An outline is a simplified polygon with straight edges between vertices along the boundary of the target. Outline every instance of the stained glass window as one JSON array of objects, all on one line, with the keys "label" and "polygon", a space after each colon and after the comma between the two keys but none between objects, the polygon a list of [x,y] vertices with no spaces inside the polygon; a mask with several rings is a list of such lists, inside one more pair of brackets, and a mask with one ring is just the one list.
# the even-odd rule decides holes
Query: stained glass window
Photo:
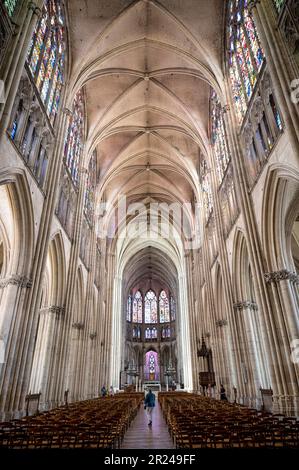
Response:
[{"label": "stained glass window", "polygon": [[144,379],[148,381],[158,381],[160,377],[159,370],[158,356],[157,352],[153,351],[148,351],[145,356]]},{"label": "stained glass window", "polygon": [[137,291],[134,297],[133,304],[133,322],[136,323],[142,323],[142,296],[140,291]]},{"label": "stained glass window", "polygon": [[159,307],[160,323],[170,322],[169,307],[169,303],[168,298],[165,291],[163,290],[162,290],[159,297]]},{"label": "stained glass window", "polygon": [[146,295],[145,298],[145,323],[157,323],[157,298],[155,294],[152,290],[149,290]]},{"label": "stained glass window", "polygon": [[132,297],[133,296],[129,295],[127,301],[127,308],[126,317],[127,321],[131,322],[131,317],[132,301]]},{"label": "stained glass window", "polygon": [[285,0],[274,0],[274,4],[278,12],[280,12],[285,2]]},{"label": "stained glass window", "polygon": [[84,123],[84,103],[82,90],[79,90],[76,95],[74,99],[72,112],[72,116],[70,118],[67,132],[65,141],[64,152],[65,162],[68,169],[71,175],[73,181],[77,186],[79,179],[79,174],[78,172],[80,159],[82,152],[83,135]]},{"label": "stained glass window", "polygon": [[145,331],[145,339],[151,339],[151,330],[150,328],[146,328]]},{"label": "stained glass window", "polygon": [[176,306],[174,298],[171,295],[170,300],[171,317],[171,321],[174,321],[176,317]]},{"label": "stained glass window", "polygon": [[239,122],[241,123],[246,111],[256,83],[258,75],[264,60],[264,54],[252,15],[249,11],[248,6],[248,0],[231,0],[229,8],[228,41],[228,59],[229,71],[234,101]]},{"label": "stained glass window", "polygon": [[27,62],[30,70],[47,112],[49,119],[53,125],[58,111],[63,82],[65,58],[65,24],[62,4],[61,0],[45,0],[41,17],[37,24],[32,37],[27,57]]},{"label": "stained glass window", "polygon": [[163,327],[162,332],[162,337],[163,339],[168,338],[170,338],[171,334],[171,331],[170,326],[166,326],[168,327]]},{"label": "stained glass window", "polygon": [[89,224],[92,224],[93,220],[94,208],[94,201],[96,185],[97,173],[97,158],[96,151],[94,151],[90,159],[87,178],[85,195],[84,212]]},{"label": "stained glass window", "polygon": [[9,16],[12,17],[15,11],[18,1],[19,0],[4,0],[4,5],[7,11]]},{"label": "stained glass window", "polygon": [[211,133],[211,141],[214,148],[216,159],[216,163],[217,175],[219,184],[221,184],[229,163],[230,161],[230,155],[227,144],[227,139],[225,129],[222,107],[220,102],[215,91],[212,89],[211,93],[210,104]]}]

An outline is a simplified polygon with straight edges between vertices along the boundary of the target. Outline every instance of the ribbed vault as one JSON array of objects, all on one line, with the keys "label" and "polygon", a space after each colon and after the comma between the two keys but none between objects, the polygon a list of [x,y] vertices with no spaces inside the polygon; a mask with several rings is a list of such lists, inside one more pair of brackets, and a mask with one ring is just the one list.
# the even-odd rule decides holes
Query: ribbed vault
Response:
[{"label": "ribbed vault", "polygon": [[[97,195],[97,202],[105,201],[114,206],[120,193],[126,195],[129,203],[153,198],[159,201],[180,202],[200,202],[199,165],[201,156],[209,153],[209,106],[210,86],[214,87],[221,97],[221,34],[224,3],[220,0],[203,1],[191,0],[180,2],[171,0],[153,1],[147,0],[133,1],[115,0],[108,2],[95,2],[90,0],[85,2],[75,1],[69,2],[69,14],[71,23],[72,63],[71,83],[74,95],[79,88],[84,88],[88,121],[86,138],[87,158],[97,149],[99,173]],[[69,98],[71,106],[72,94]]]},{"label": "ribbed vault", "polygon": [[[209,103],[211,87],[215,89],[220,99],[223,95],[222,58],[222,46],[223,16],[225,4],[222,0],[187,0],[183,2],[175,0],[112,0],[108,2],[89,0],[84,2],[73,0],[68,6],[71,28],[72,59],[70,84],[73,92],[69,97],[69,108],[76,92],[83,88],[85,99],[87,118],[84,167],[95,149],[97,153],[98,177],[96,196],[98,230],[102,234],[109,234],[108,250],[113,260],[108,266],[108,274],[113,271],[113,288],[111,292],[112,316],[111,382],[117,387],[122,355],[122,308],[126,293],[137,283],[152,278],[166,285],[174,292],[178,302],[178,319],[179,329],[178,346],[187,389],[192,389],[192,379],[190,355],[188,303],[194,301],[188,297],[185,253],[188,239],[198,232],[198,221],[195,217],[195,209],[202,199],[199,171],[201,160],[210,154],[209,119]],[[150,223],[152,204],[176,205],[181,206],[187,232],[180,229],[180,220],[168,212],[167,207],[160,210],[159,220],[171,225],[172,231],[167,237],[160,234],[159,227]],[[133,209],[119,213],[119,199],[125,197],[124,207]],[[138,236],[127,236],[131,228]]]}]

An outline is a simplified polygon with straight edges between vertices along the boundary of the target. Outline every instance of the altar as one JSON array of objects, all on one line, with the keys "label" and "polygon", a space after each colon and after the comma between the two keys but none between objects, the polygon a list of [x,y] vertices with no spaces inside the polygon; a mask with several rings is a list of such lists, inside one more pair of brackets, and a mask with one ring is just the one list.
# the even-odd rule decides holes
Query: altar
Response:
[{"label": "altar", "polygon": [[146,392],[149,388],[154,392],[160,392],[161,390],[161,383],[158,381],[147,381],[143,382],[143,391]]}]

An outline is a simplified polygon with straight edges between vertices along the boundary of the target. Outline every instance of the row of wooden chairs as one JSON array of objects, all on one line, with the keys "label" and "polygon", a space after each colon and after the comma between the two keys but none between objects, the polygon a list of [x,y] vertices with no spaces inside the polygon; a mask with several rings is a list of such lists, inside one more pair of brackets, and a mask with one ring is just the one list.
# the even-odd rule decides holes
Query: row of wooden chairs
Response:
[{"label": "row of wooden chairs", "polygon": [[33,416],[7,422],[0,422],[0,446],[3,447],[23,449],[28,448],[112,448],[119,447],[126,431],[135,417],[144,397],[142,393],[123,393],[107,398],[101,398],[73,403]]},{"label": "row of wooden chairs", "polygon": [[287,418],[281,415],[276,415],[248,408],[244,406],[197,395],[182,392],[178,393],[159,393],[159,401],[173,440],[177,448],[201,448],[268,447],[272,448],[279,447],[299,447],[299,421],[295,418]]}]

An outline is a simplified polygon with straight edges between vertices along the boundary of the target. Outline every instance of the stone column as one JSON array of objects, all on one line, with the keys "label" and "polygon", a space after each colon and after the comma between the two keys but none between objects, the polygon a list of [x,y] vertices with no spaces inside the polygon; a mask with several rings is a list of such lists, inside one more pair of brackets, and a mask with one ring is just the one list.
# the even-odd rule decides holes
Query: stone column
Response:
[{"label": "stone column", "polygon": [[[75,400],[79,400],[80,388],[80,379],[82,363],[82,344],[84,335],[81,331],[85,325],[85,315],[83,314],[80,319],[74,317],[74,307],[76,283],[77,278],[82,224],[84,197],[87,173],[86,168],[79,168],[80,180],[77,197],[77,203],[75,221],[73,232],[73,244],[71,250],[66,293],[66,321],[63,340],[64,344],[62,354],[62,360],[63,364],[61,368],[60,385],[60,394],[63,395],[65,389],[72,385],[74,390],[69,389],[70,395]],[[71,356],[74,350],[71,345],[72,343],[72,337],[77,344],[76,353],[78,361],[74,362]],[[72,327],[79,329],[79,334],[74,338]],[[71,371],[71,363],[76,367],[77,372]],[[82,300],[82,308],[85,303],[84,297]],[[66,382],[67,378],[70,373],[69,383]],[[82,327],[77,327],[73,325],[82,325]]]},{"label": "stone column", "polygon": [[241,348],[242,347],[244,351],[245,366],[247,366],[248,384],[246,388],[248,395],[248,406],[258,408],[261,406],[260,393],[259,391],[263,384],[263,381],[261,373],[262,364],[262,360],[259,349],[260,344],[258,335],[261,333],[254,329],[254,314],[257,310],[257,306],[254,302],[248,301],[234,303],[234,307],[239,318],[240,326],[243,331]]},{"label": "stone column", "polygon": [[299,284],[299,276],[285,269],[265,274],[266,281],[271,287],[276,306],[275,310],[274,319],[276,326],[276,331],[280,352],[280,365],[283,372],[282,384],[284,393],[274,394],[275,410],[282,411],[288,415],[298,415],[299,409],[299,372],[292,360],[291,351],[292,341],[298,339],[299,333],[298,308],[292,285]]},{"label": "stone column", "polygon": [[[221,203],[219,199],[216,163],[216,157],[212,145],[209,157],[209,163],[211,170],[211,186],[214,204],[214,213],[216,226],[219,254],[219,260],[221,268],[221,272],[223,285],[223,294],[225,302],[224,306],[228,322],[227,337],[227,343],[230,349],[228,352],[230,360],[230,378],[230,384],[228,384],[232,390],[234,380],[233,373],[240,387],[242,374],[240,369],[241,359],[240,352],[238,346],[238,337],[235,318],[233,308],[233,297],[231,277],[228,261],[227,251],[222,228],[223,224],[221,207]],[[226,107],[223,107],[222,114],[226,114]]]},{"label": "stone column", "polygon": [[59,324],[64,314],[64,308],[59,306],[50,306],[40,310],[39,314],[40,318],[35,349],[30,382],[29,389],[32,393],[37,393],[41,392],[41,409],[46,410],[58,405],[52,398],[50,391],[51,380],[49,382],[49,377],[54,379],[55,373],[54,366],[57,352],[56,343],[57,333],[59,329]]},{"label": "stone column", "polygon": [[[83,399],[94,392],[92,392],[92,382],[91,380],[94,374],[90,377],[94,362],[94,355],[96,351],[93,339],[97,338],[96,331],[94,331],[95,325],[91,324],[94,318],[91,318],[91,311],[93,316],[97,314],[93,310],[93,302],[94,282],[96,267],[96,236],[94,228],[95,224],[93,219],[93,221],[90,238],[90,250],[88,258],[88,273],[86,289],[86,293],[84,307],[85,325],[86,327],[83,340],[81,359],[80,395]],[[85,170],[85,177],[83,183],[83,192],[85,193],[87,173]]]},{"label": "stone column", "polygon": [[197,357],[196,329],[195,324],[194,298],[194,288],[193,284],[194,280],[193,278],[194,274],[194,263],[193,252],[190,252],[184,256],[186,256],[187,279],[188,293],[189,307],[190,329],[191,354],[191,362],[193,381],[193,388],[195,389],[198,382]]},{"label": "stone column", "polygon": [[19,274],[15,274],[7,278],[0,280],[0,290],[3,290],[1,302],[2,309],[5,313],[2,318],[0,333],[0,339],[4,342],[5,354],[4,358],[5,360],[4,364],[0,365],[1,374],[0,381],[0,420],[5,420],[22,415],[14,412],[18,407],[18,401],[20,390],[18,382],[18,375],[20,364],[16,363],[16,359],[22,351],[22,344],[24,340],[24,320],[21,316],[20,312],[22,312],[28,296],[29,290],[32,286],[32,280]]},{"label": "stone column", "polygon": [[[112,375],[113,367],[118,367],[117,362],[115,362],[116,358],[113,358],[113,364],[112,361],[112,330],[113,320],[115,323],[116,319],[113,316],[113,304],[114,288],[116,285],[114,281],[116,272],[115,259],[116,258],[114,253],[109,252],[106,256],[106,261],[107,265],[105,267],[106,278],[105,287],[105,328],[104,351],[103,361],[104,373],[104,382],[111,382],[112,385],[118,387],[118,378],[116,373],[114,378]],[[115,379],[116,383],[113,383]],[[114,374],[116,371],[114,369]]]},{"label": "stone column", "polygon": [[260,322],[262,326],[262,330],[261,334],[265,333],[263,339],[265,346],[266,355],[272,389],[276,391],[275,393],[280,393],[282,380],[281,373],[279,366],[279,357],[278,350],[275,346],[275,329],[271,317],[272,307],[265,281],[263,277],[264,269],[264,262],[253,204],[247,190],[246,172],[243,153],[238,132],[238,126],[234,112],[229,112],[233,107],[231,96],[231,91],[228,82],[226,82],[226,94],[228,101],[227,111],[224,115],[229,144],[230,145],[232,162],[235,178],[234,182],[239,198],[239,202],[244,222],[247,242],[248,253],[253,275],[254,287],[257,297],[257,302],[259,306],[260,318]]}]

